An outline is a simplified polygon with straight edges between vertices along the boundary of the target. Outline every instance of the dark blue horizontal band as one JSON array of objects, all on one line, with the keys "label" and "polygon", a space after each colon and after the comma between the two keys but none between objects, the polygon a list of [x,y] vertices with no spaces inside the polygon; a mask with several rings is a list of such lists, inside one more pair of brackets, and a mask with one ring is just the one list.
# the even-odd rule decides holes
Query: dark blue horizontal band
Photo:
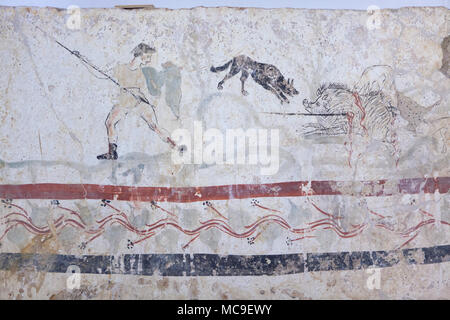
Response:
[{"label": "dark blue horizontal band", "polygon": [[45,254],[0,253],[0,270],[23,270],[60,273],[65,273],[69,270],[69,266],[77,266],[80,273],[91,274],[119,274],[142,275],[181,276],[244,276],[281,275],[320,271],[358,270],[374,267],[379,268],[395,266],[401,262],[408,264],[430,264],[446,262],[450,261],[450,245],[443,245],[431,247],[386,251],[361,251],[349,252],[264,255],[228,255],[206,254],[134,254],[112,255],[83,255],[79,256],[71,255]]}]

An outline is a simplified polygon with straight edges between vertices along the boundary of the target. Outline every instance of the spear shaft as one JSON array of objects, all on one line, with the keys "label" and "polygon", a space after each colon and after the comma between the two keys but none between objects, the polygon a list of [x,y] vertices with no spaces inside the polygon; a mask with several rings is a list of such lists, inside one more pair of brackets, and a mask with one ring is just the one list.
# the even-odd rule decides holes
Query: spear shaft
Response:
[{"label": "spear shaft", "polygon": [[273,112],[260,112],[265,114],[282,115],[291,115],[310,116],[347,116],[347,114],[345,113],[330,114],[326,113],[321,113],[317,114],[311,113],[295,113],[297,112],[291,113]]},{"label": "spear shaft", "polygon": [[86,64],[104,76],[111,81],[116,85],[126,92],[130,94],[136,99],[141,101],[149,105],[150,105],[149,101],[144,97],[136,95],[136,94],[131,91],[127,88],[121,86],[119,82],[97,67],[97,66],[94,65],[81,55],[78,51],[72,50],[65,46],[63,44],[56,40],[54,40],[56,43]]}]

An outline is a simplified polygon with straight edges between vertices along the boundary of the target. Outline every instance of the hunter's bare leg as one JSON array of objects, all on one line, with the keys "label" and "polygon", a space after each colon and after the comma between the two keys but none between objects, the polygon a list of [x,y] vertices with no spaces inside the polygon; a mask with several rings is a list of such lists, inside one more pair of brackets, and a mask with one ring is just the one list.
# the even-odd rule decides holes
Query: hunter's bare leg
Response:
[{"label": "hunter's bare leg", "polygon": [[165,129],[158,126],[157,126],[154,112],[151,106],[150,106],[142,104],[138,107],[138,111],[142,119],[147,123],[148,127],[158,135],[162,141],[169,144],[171,148],[175,148],[176,146],[175,142],[170,138],[169,132]]},{"label": "hunter's bare leg", "polygon": [[108,140],[108,152],[97,156],[97,159],[102,160],[102,159],[109,160],[116,160],[118,157],[117,150],[117,146],[118,136],[116,127],[119,122],[125,118],[128,113],[128,109],[118,106],[114,106],[111,110],[106,119],[105,124],[107,130]]}]

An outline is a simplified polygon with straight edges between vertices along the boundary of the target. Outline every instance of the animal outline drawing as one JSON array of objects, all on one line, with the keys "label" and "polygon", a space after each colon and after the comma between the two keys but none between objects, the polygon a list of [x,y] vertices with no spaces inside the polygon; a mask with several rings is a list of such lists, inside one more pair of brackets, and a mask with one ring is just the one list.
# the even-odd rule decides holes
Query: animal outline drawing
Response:
[{"label": "animal outline drawing", "polygon": [[224,78],[217,85],[218,90],[222,90],[224,82],[240,72],[241,72],[240,82],[241,80],[241,92],[244,96],[248,94],[244,87],[245,86],[245,82],[250,74],[255,82],[259,84],[265,89],[271,91],[280,100],[281,104],[290,102],[286,95],[292,97],[300,93],[293,87],[293,79],[286,79],[282,74],[278,68],[273,65],[258,62],[244,55],[240,55],[230,60],[222,66],[217,67],[211,66],[210,71],[215,73],[223,71],[229,68],[231,69]]},{"label": "animal outline drawing", "polygon": [[367,68],[363,73],[360,80],[356,83],[352,89],[343,84],[337,83],[329,83],[321,85],[317,90],[316,97],[312,102],[304,99],[303,104],[307,112],[314,114],[336,114],[336,116],[317,116],[317,122],[306,124],[305,129],[305,135],[323,135],[327,136],[348,135],[347,143],[350,147],[350,158],[352,150],[352,136],[356,134],[386,143],[390,148],[391,154],[397,162],[399,158],[399,152],[397,144],[397,137],[394,127],[394,122],[398,114],[397,103],[395,96],[396,90],[394,85],[392,67],[383,65],[375,65]]}]

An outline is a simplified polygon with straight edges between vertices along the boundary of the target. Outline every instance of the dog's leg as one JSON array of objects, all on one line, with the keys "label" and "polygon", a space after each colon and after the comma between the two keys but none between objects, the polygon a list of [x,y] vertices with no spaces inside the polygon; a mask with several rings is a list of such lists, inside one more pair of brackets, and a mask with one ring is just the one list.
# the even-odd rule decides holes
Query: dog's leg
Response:
[{"label": "dog's leg", "polygon": [[248,77],[249,73],[247,71],[243,69],[241,75],[240,79],[241,83],[241,92],[244,96],[248,95],[248,93],[244,88],[244,84]]},{"label": "dog's leg", "polygon": [[283,100],[282,102],[290,103],[290,102],[284,93],[282,89],[278,83],[276,81],[275,83],[271,81],[269,83],[270,87],[271,86],[277,91],[279,98],[280,96]]},{"label": "dog's leg", "polygon": [[225,81],[229,79],[235,75],[241,70],[239,66],[233,62],[233,63],[229,72],[224,78],[224,79],[219,82],[217,87],[219,91],[223,89],[223,85]]},{"label": "dog's leg", "polygon": [[275,86],[270,83],[270,85],[277,93],[277,95],[281,101],[281,105],[284,102],[289,103],[290,103],[290,102],[279,87],[277,86]]},{"label": "dog's leg", "polygon": [[254,80],[256,82],[261,85],[265,89],[270,91],[277,96],[277,98],[281,101],[281,105],[284,101],[283,100],[276,90],[270,86],[267,82],[264,81],[259,78],[256,72],[252,72],[252,77]]},{"label": "dog's leg", "polygon": [[261,83],[262,86],[266,89],[270,91],[275,94],[280,101],[280,102],[282,105],[284,101],[285,102],[284,98],[280,96],[280,95],[277,90],[274,89],[274,88],[269,85],[265,83]]},{"label": "dog's leg", "polygon": [[283,102],[289,103],[290,103],[290,102],[286,96],[284,94],[280,88],[276,87],[275,89],[278,93],[280,97],[285,101]]}]

